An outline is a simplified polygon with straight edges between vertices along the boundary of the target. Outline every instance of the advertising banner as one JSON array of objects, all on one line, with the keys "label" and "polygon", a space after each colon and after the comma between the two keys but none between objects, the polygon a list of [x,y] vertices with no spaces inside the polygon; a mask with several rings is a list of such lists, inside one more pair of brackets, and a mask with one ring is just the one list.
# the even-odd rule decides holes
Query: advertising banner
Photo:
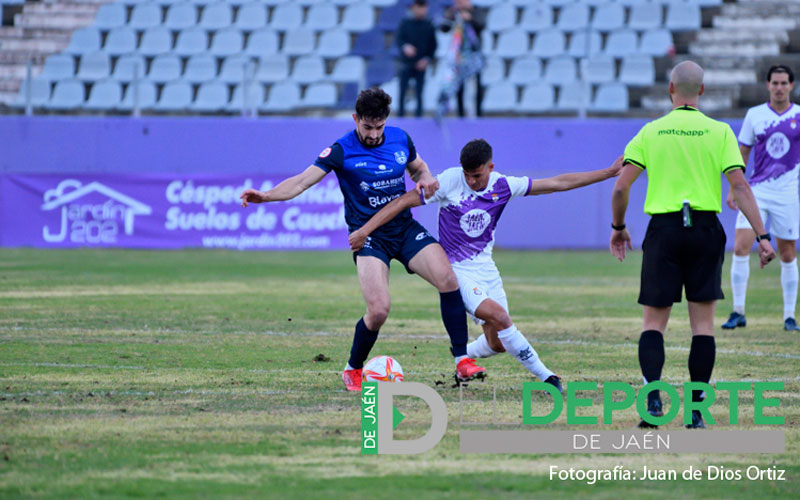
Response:
[{"label": "advertising banner", "polygon": [[242,175],[212,176],[153,174],[130,176],[115,174],[84,174],[0,174],[0,228],[0,245],[59,248],[84,247],[173,248],[196,247],[248,250],[281,249],[343,249],[348,247],[342,195],[335,177],[330,175],[300,196],[287,202],[253,205],[244,210],[240,205],[239,194],[248,187],[267,191],[286,176]]}]

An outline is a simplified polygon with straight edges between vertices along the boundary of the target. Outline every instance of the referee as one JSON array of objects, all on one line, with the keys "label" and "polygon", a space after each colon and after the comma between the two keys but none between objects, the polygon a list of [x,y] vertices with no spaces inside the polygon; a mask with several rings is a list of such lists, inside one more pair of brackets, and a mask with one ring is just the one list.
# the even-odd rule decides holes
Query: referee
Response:
[{"label": "referee", "polygon": [[[651,218],[642,247],[643,258],[638,302],[643,305],[643,330],[639,342],[639,362],[646,383],[660,379],[665,358],[663,338],[673,303],[681,301],[682,289],[685,289],[693,337],[688,362],[691,381],[709,383],[715,360],[715,347],[713,322],[716,300],[724,298],[721,287],[721,272],[724,255],[726,236],[716,214],[721,211],[721,173],[726,175],[737,204],[756,232],[762,268],[776,256],[763,225],[756,202],[744,175],[744,166],[735,135],[729,125],[707,117],[697,109],[698,98],[704,92],[702,68],[692,61],[686,61],[677,65],[670,75],[669,92],[673,105],[672,111],[663,117],[646,124],[628,144],[624,153],[625,166],[613,189],[612,200],[612,231],[610,241],[610,252],[621,261],[632,246],[625,222],[630,187],[644,169],[648,171],[648,184],[644,210]],[[648,396],[648,413],[654,416],[663,416],[659,391],[652,391]],[[689,428],[705,428],[700,411],[694,410]],[[701,401],[703,396],[701,391],[693,391],[692,401]],[[652,427],[643,420],[639,427]]]}]

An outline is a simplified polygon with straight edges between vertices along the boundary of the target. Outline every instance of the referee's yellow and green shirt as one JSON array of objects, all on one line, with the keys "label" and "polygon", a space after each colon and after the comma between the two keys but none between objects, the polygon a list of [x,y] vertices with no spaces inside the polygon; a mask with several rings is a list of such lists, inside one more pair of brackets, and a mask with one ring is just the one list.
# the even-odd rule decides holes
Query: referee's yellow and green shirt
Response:
[{"label": "referee's yellow and green shirt", "polygon": [[721,174],[736,168],[745,169],[736,137],[728,124],[709,118],[695,108],[684,106],[674,109],[663,117],[646,124],[626,146],[623,160],[648,171],[648,184],[644,212],[650,215],[680,211],[684,200],[688,200],[693,210],[721,212]]}]

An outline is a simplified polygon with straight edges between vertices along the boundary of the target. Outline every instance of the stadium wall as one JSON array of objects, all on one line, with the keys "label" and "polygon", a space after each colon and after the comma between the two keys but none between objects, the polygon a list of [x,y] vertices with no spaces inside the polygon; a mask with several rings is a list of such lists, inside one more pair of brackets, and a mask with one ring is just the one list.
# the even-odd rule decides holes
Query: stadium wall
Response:
[{"label": "stadium wall", "polygon": [[[312,192],[293,203],[263,205],[245,210],[237,206],[241,186],[266,187],[305,169],[323,149],[354,127],[351,120],[286,118],[258,119],[151,117],[144,118],[28,117],[0,117],[0,246],[66,247],[109,246],[144,248],[219,247],[247,249],[341,249],[347,246],[341,199],[333,174],[327,177]],[[483,137],[493,145],[496,169],[502,173],[540,178],[571,171],[608,167],[645,122],[637,119],[508,119],[448,120],[440,127],[433,120],[391,119],[390,124],[407,130],[434,174],[457,164],[460,147],[472,138]],[[509,248],[606,248],[610,231],[610,193],[613,180],[574,191],[515,200],[508,206],[497,232],[497,246]],[[647,178],[643,175],[632,191],[627,221],[636,245],[641,245],[648,218],[642,211]],[[419,206],[414,215],[436,234],[436,209]],[[721,215],[725,229],[732,234],[735,214],[725,207]],[[729,122],[737,133],[742,121]]]}]

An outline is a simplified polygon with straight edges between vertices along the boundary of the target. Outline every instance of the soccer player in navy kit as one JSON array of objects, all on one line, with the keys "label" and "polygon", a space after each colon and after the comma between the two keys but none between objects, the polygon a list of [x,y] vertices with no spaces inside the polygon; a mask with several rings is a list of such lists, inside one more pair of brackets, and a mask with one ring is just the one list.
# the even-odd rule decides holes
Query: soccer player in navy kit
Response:
[{"label": "soccer player in navy kit", "polygon": [[[385,126],[392,98],[380,88],[362,90],[356,101],[356,112],[353,116],[356,128],[322,151],[316,161],[303,172],[285,180],[269,191],[245,190],[241,196],[243,207],[255,203],[290,200],[318,182],[332,170],[336,173],[344,198],[346,222],[350,232],[357,230],[385,205],[405,193],[405,170],[416,184],[418,189],[430,196],[438,189],[438,181],[431,174],[426,163],[417,152],[411,139],[404,130]],[[463,381],[485,376],[485,369],[476,365],[466,354],[468,335],[465,311],[456,277],[444,251],[435,239],[405,210],[379,230],[373,233],[361,249],[353,254],[367,311],[356,325],[349,361],[343,373],[343,380],[348,391],[360,391],[363,366],[389,313],[390,301],[388,281],[390,259],[398,259],[409,273],[416,273],[439,290],[442,319],[451,340],[451,350],[456,362],[456,377]]]}]

